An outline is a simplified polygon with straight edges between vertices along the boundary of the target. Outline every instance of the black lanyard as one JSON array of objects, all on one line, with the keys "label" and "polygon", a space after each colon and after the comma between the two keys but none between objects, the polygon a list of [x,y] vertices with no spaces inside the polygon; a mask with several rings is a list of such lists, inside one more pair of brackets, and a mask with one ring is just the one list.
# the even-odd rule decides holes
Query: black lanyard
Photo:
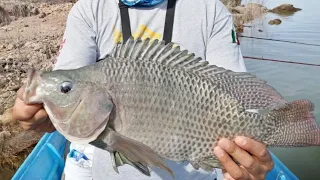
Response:
[{"label": "black lanyard", "polygon": [[[172,38],[173,25],[174,21],[175,9],[176,1],[178,0],[168,0],[168,2],[166,14],[164,30],[163,35],[163,39],[166,43],[171,42]],[[119,0],[119,4],[121,19],[122,28],[123,40],[124,42],[130,38],[131,37],[131,33],[130,20],[128,10],[129,7],[126,5],[120,0]]]}]

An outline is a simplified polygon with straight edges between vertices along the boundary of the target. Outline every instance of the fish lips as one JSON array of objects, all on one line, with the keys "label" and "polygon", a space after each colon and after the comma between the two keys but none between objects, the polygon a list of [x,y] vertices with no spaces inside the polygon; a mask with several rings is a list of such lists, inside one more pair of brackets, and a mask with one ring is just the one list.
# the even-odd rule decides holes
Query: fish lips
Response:
[{"label": "fish lips", "polygon": [[39,95],[38,93],[37,95],[37,88],[41,79],[41,75],[43,74],[43,71],[38,71],[33,68],[32,68],[28,70],[27,75],[27,81],[25,85],[25,89],[23,95],[23,100],[25,104],[38,104],[43,103]]}]

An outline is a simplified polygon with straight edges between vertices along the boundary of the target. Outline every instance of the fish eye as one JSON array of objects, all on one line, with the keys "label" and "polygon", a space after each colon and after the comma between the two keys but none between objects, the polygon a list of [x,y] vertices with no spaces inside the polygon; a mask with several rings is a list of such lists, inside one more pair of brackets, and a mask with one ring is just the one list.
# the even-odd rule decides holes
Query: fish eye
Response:
[{"label": "fish eye", "polygon": [[71,82],[62,82],[59,87],[60,92],[66,94],[71,91],[73,86]]}]

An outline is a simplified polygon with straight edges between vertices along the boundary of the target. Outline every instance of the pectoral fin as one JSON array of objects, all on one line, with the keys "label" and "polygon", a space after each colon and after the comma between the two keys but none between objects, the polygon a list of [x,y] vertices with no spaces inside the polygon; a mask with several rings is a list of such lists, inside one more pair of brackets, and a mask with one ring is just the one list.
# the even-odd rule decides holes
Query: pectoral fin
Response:
[{"label": "pectoral fin", "polygon": [[[149,170],[147,170],[149,166],[157,167],[167,171],[170,175],[174,177],[173,173],[166,165],[164,161],[161,156],[157,154],[157,153],[147,146],[141,143],[123,136],[111,129],[107,128],[104,133],[103,141],[109,146],[106,149],[110,152],[115,154],[112,155],[115,171],[118,172],[117,167],[124,164],[129,164],[136,168],[144,174],[150,176]],[[94,142],[91,143],[94,144]]]}]

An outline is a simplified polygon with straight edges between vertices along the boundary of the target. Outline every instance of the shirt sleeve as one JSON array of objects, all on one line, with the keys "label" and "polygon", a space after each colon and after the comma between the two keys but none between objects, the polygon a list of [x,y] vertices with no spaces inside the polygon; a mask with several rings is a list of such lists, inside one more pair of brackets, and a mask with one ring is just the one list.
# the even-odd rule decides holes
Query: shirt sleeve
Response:
[{"label": "shirt sleeve", "polygon": [[93,21],[90,17],[90,11],[84,10],[85,2],[87,1],[78,1],[72,8],[69,13],[66,24],[66,28],[63,37],[63,41],[60,46],[59,53],[53,66],[53,70],[62,69],[73,69],[88,65],[97,61],[98,55],[98,48],[96,42],[96,33],[92,27]]},{"label": "shirt sleeve", "polygon": [[209,37],[207,43],[206,56],[206,60],[211,64],[219,66],[237,72],[245,72],[247,71],[245,66],[240,47],[240,45],[238,45],[238,41],[235,32],[232,15],[224,5],[218,0],[215,4],[215,13],[213,26],[209,30]]}]

